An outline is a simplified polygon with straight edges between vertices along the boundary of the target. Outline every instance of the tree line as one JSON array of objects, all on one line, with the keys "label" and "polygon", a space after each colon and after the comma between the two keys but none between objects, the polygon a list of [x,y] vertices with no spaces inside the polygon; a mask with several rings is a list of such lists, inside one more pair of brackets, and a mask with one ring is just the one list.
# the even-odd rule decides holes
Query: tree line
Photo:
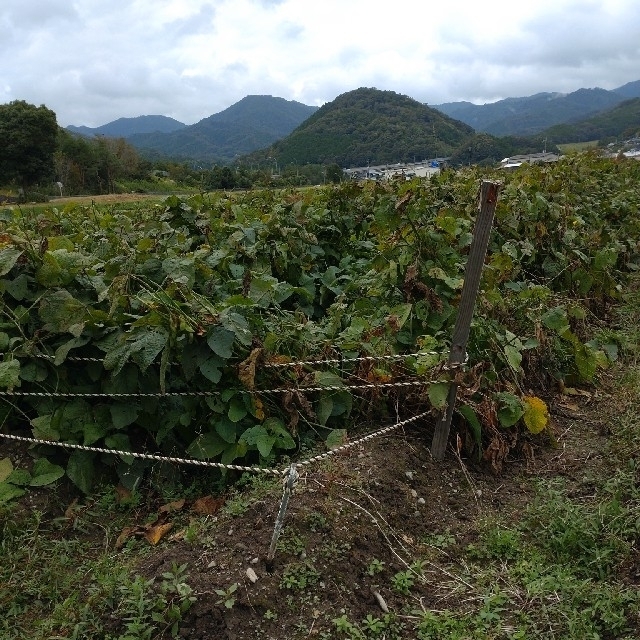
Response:
[{"label": "tree line", "polygon": [[0,189],[28,200],[46,199],[53,195],[92,195],[130,191],[169,191],[183,188],[192,190],[247,189],[256,186],[298,186],[340,180],[343,172],[338,168],[315,165],[297,167],[290,165],[278,170],[269,162],[223,166],[216,165],[204,166],[198,162],[145,157],[123,138],[111,138],[100,136],[89,138],[72,133],[58,126],[55,112],[43,105],[37,107],[22,100],[0,105],[0,138],[3,144],[3,151],[0,155]]}]

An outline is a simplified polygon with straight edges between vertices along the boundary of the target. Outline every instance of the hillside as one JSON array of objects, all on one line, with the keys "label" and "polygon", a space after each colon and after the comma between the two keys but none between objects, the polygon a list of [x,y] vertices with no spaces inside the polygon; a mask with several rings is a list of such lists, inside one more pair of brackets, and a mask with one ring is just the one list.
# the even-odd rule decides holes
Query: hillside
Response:
[{"label": "hillside", "polygon": [[108,137],[121,138],[127,138],[136,134],[163,133],[168,133],[179,130],[187,126],[187,125],[172,118],[160,115],[142,115],[142,116],[127,118],[120,118],[114,121],[95,128],[83,126],[75,126],[71,125],[66,127],[68,131],[91,137],[97,135],[102,135]]},{"label": "hillside", "polygon": [[312,116],[288,136],[249,159],[261,160],[271,155],[281,164],[334,163],[344,166],[365,165],[369,163],[388,163],[448,155],[468,136],[474,133],[472,128],[420,103],[412,98],[389,91],[383,91],[372,88],[361,88],[341,95],[331,102],[324,105]]},{"label": "hillside", "polygon": [[[488,104],[478,105],[467,102],[444,103],[433,107],[449,116],[460,120],[480,131],[499,136],[513,135],[518,136],[526,136],[538,133],[556,124],[577,121],[618,104],[624,100],[624,88],[620,88],[621,92],[596,89],[580,89],[569,94],[551,93],[540,93],[527,97],[509,98]],[[632,92],[634,87],[628,87],[628,91]]]},{"label": "hillside", "polygon": [[277,97],[252,95],[246,97],[223,111],[208,117],[195,124],[167,134],[140,134],[129,137],[129,142],[142,151],[151,151],[167,156],[200,160],[227,162],[242,154],[246,154],[266,146],[287,135],[317,110],[315,107]]},{"label": "hillside", "polygon": [[584,142],[592,140],[601,140],[611,138],[628,138],[639,135],[640,129],[640,98],[634,98],[623,102],[611,109],[605,111],[574,124],[560,124],[545,130],[544,135],[555,144],[559,144],[567,142]]}]

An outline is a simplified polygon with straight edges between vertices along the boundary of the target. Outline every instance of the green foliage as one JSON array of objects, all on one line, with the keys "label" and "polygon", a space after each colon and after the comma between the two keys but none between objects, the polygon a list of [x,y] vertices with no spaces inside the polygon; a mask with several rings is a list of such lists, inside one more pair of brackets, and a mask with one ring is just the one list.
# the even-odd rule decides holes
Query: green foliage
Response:
[{"label": "green foliage", "polygon": [[53,168],[53,155],[55,150],[58,127],[55,113],[43,105],[37,107],[24,101],[14,101],[0,106],[0,140],[2,140],[2,154],[0,154],[0,184],[5,185],[15,181],[21,187],[25,189],[46,178],[52,178]]},{"label": "green foliage", "polygon": [[[234,196],[167,198],[163,205],[132,209],[70,206],[63,210],[7,211],[0,223],[0,284],[3,294],[0,322],[0,390],[105,395],[96,403],[89,398],[26,397],[17,410],[8,404],[5,418],[43,438],[129,450],[149,447],[161,453],[185,452],[199,458],[267,464],[319,434],[330,448],[343,443],[354,416],[369,410],[370,402],[347,393],[339,369],[310,372],[262,367],[260,363],[304,360],[323,352],[350,355],[416,354],[406,362],[414,374],[427,376],[446,354],[455,318],[476,209],[477,175],[445,172],[430,181],[387,185],[346,183],[336,187],[303,192],[263,191]],[[603,315],[619,297],[628,272],[640,267],[636,242],[640,224],[631,213],[638,205],[639,163],[618,163],[588,156],[505,176],[468,349],[470,364],[484,363],[475,395],[467,395],[460,409],[479,447],[483,442],[482,422],[489,414],[477,405],[488,397],[502,428],[521,428],[526,407],[520,388],[542,375],[568,384],[591,383],[616,355],[616,340],[603,334],[590,340],[588,320]],[[66,474],[86,492],[107,461],[78,450],[66,462]],[[110,464],[122,481],[134,485],[146,467],[124,455]],[[261,395],[256,390],[303,385],[323,388],[301,400]],[[437,409],[444,407],[450,376],[444,375],[429,387],[424,402]],[[388,381],[390,372],[380,367],[366,374],[371,381]],[[108,394],[143,394],[135,398],[109,398]]]}]

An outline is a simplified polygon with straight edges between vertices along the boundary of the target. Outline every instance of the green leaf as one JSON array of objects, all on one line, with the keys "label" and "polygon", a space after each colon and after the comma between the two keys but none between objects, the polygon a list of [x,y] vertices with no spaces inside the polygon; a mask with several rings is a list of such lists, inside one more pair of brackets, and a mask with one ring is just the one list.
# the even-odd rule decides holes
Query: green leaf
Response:
[{"label": "green leaf", "polygon": [[54,426],[54,414],[44,414],[44,415],[33,418],[30,422],[32,426],[34,437],[41,439],[56,441],[60,439],[60,433],[58,429],[58,420]]},{"label": "green leaf", "polygon": [[215,384],[219,382],[222,376],[222,366],[224,365],[224,361],[219,356],[213,355],[198,366],[200,372],[209,380]]},{"label": "green leaf", "polygon": [[316,404],[315,409],[316,415],[318,420],[321,425],[326,425],[327,422],[333,411],[333,400],[330,393],[322,393],[319,398]]},{"label": "green leaf", "polygon": [[36,487],[43,486],[51,484],[65,475],[65,470],[61,466],[51,463],[46,458],[41,458],[34,463],[32,470],[32,478],[29,486]]},{"label": "green leaf", "polygon": [[498,411],[498,418],[502,427],[510,427],[516,424],[520,418],[524,415],[525,409],[521,400],[516,396],[507,392],[503,392],[496,394],[496,396],[501,406]]},{"label": "green leaf", "polygon": [[7,281],[6,290],[15,300],[20,301],[24,299],[29,294],[29,277],[24,272],[11,281]]},{"label": "green leaf", "polygon": [[73,297],[67,290],[59,290],[46,293],[41,300],[38,312],[39,316],[45,323],[43,328],[48,331],[59,333],[70,332],[71,327],[76,327],[75,331],[71,331],[74,335],[78,335],[77,329],[76,325],[82,325],[87,316],[86,305]]},{"label": "green leaf", "polygon": [[268,433],[267,429],[261,425],[257,425],[246,430],[241,436],[239,440],[250,446],[256,446],[261,456],[265,458],[269,456],[276,441],[276,437]]},{"label": "green leaf", "polygon": [[12,390],[14,387],[18,387],[21,385],[20,378],[20,363],[18,360],[0,361],[0,388]]},{"label": "green leaf", "polygon": [[97,422],[86,423],[83,427],[82,431],[83,435],[83,444],[86,446],[90,446],[105,436],[108,432],[106,426],[96,421]]},{"label": "green leaf", "polygon": [[448,383],[436,383],[430,385],[428,389],[428,394],[431,405],[435,408],[443,411],[447,404],[447,400],[450,386]]},{"label": "green leaf", "polygon": [[347,442],[347,429],[333,429],[328,435],[326,439],[325,443],[328,449],[332,450],[337,448],[341,446]]},{"label": "green leaf", "polygon": [[475,443],[481,448],[482,442],[482,426],[473,408],[468,405],[463,405],[458,408],[459,413],[467,420],[474,438]]},{"label": "green leaf", "polygon": [[216,423],[215,427],[216,431],[221,438],[226,442],[231,444],[236,442],[237,434],[236,425],[225,417],[224,417]]},{"label": "green leaf", "polygon": [[574,345],[574,357],[577,368],[581,378],[585,381],[589,382],[593,380],[599,364],[598,352],[594,349],[584,344],[578,343]]},{"label": "green leaf", "polygon": [[7,478],[13,471],[13,465],[12,461],[8,458],[4,458],[0,460],[0,482],[4,482]]},{"label": "green leaf", "polygon": [[17,261],[20,256],[22,255],[23,251],[15,248],[7,247],[0,251],[0,276],[6,275],[13,267]]},{"label": "green leaf", "polygon": [[541,319],[542,323],[548,328],[561,333],[568,328],[568,322],[566,309],[562,307],[556,307],[542,314]]},{"label": "green leaf", "polygon": [[95,476],[94,454],[90,452],[75,450],[70,455],[66,471],[67,475],[71,480],[83,493],[87,494],[91,493]]},{"label": "green leaf", "polygon": [[221,326],[215,326],[209,333],[207,339],[207,343],[213,352],[222,358],[229,359],[232,354],[232,349],[235,338],[235,333]]},{"label": "green leaf", "polygon": [[228,445],[217,433],[212,432],[208,432],[197,437],[189,446],[187,450],[188,454],[193,457],[199,459],[205,459],[217,457],[221,454]]},{"label": "green leaf", "polygon": [[296,443],[290,433],[286,428],[283,422],[279,418],[271,417],[264,421],[263,426],[276,437],[276,443],[279,449],[292,449],[296,447]]},{"label": "green leaf", "polygon": [[0,504],[4,504],[11,500],[22,496],[25,492],[24,490],[7,483],[0,482]]},{"label": "green leaf", "polygon": [[110,406],[110,412],[113,424],[116,429],[122,429],[134,423],[137,419],[140,411],[140,407],[133,403],[118,403]]},{"label": "green leaf", "polygon": [[141,371],[145,371],[153,362],[168,342],[168,333],[163,329],[143,331],[145,333],[135,335],[135,339],[132,343],[132,359],[139,367]]},{"label": "green leaf", "polygon": [[8,348],[10,343],[10,337],[7,333],[3,332],[0,332],[0,350],[1,352],[5,352]]},{"label": "green leaf", "polygon": [[243,419],[247,414],[248,412],[243,401],[241,397],[235,396],[230,402],[227,414],[232,423],[236,423]]},{"label": "green leaf", "polygon": [[508,363],[514,371],[519,372],[521,367],[522,359],[522,355],[520,350],[515,347],[511,345],[506,345],[504,348],[504,352]]},{"label": "green leaf", "polygon": [[15,469],[8,477],[5,482],[18,486],[26,486],[30,484],[32,477],[30,473],[25,469]]}]

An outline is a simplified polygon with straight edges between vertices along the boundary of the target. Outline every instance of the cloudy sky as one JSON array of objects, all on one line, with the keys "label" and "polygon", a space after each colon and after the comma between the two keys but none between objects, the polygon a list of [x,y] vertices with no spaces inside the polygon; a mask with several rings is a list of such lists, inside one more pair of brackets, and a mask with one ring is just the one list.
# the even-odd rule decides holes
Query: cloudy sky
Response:
[{"label": "cloudy sky", "polygon": [[634,0],[417,0],[171,0],[0,0],[0,104],[20,99],[55,110],[60,125],[98,126],[119,118],[158,113],[191,124],[226,108],[249,94],[267,94],[318,106],[360,86],[400,92],[428,104],[462,100],[483,103],[511,96],[525,96],[541,91],[569,92],[582,87],[614,88],[640,78],[640,2]]}]

